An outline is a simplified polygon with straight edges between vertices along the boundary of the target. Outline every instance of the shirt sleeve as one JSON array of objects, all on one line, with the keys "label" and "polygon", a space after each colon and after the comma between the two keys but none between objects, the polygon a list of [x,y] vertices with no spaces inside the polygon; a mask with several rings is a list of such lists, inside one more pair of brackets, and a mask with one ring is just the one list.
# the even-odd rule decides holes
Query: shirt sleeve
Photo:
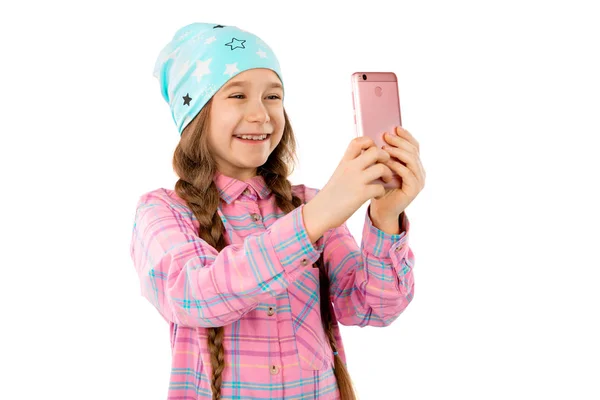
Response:
[{"label": "shirt sleeve", "polygon": [[141,294],[157,309],[166,321],[189,327],[220,327],[234,322],[263,302],[284,291],[307,268],[318,259],[323,249],[323,240],[313,245],[307,235],[302,216],[303,205],[275,221],[266,231],[246,237],[243,243],[228,245],[219,252],[200,237],[189,217],[185,217],[165,199],[155,194],[147,193],[139,199],[136,210],[130,248],[130,254],[140,281]]},{"label": "shirt sleeve", "polygon": [[414,255],[408,244],[408,240],[410,224],[405,212],[400,215],[401,230],[399,234],[387,234],[374,226],[369,216],[369,206],[366,212],[360,249],[345,223],[334,229],[326,238],[323,256],[330,280],[330,294],[336,317],[342,325],[375,326],[387,326],[397,319],[412,300],[414,292],[414,280],[413,275]]}]

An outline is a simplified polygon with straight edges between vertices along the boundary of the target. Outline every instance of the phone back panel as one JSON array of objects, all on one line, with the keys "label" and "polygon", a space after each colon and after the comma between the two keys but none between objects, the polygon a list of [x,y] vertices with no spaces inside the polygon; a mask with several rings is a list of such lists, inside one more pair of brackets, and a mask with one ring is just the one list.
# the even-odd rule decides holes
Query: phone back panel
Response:
[{"label": "phone back panel", "polygon": [[[383,138],[384,131],[395,135],[395,127],[402,126],[397,78],[394,72],[355,72],[352,76],[353,104],[355,115],[356,136],[369,136],[379,148],[387,144]],[[384,187],[399,187],[402,178],[396,177],[394,181]],[[378,183],[384,183],[380,179]],[[366,80],[362,78],[366,75]]]},{"label": "phone back panel", "polygon": [[[383,133],[388,132],[395,135],[395,126],[401,126],[401,118],[397,78],[394,72],[357,72],[352,75],[353,99],[353,103],[356,120],[356,132],[357,136],[367,136],[374,140],[377,146],[381,148],[386,143],[383,138]],[[362,75],[366,75],[367,79],[363,80]]]}]

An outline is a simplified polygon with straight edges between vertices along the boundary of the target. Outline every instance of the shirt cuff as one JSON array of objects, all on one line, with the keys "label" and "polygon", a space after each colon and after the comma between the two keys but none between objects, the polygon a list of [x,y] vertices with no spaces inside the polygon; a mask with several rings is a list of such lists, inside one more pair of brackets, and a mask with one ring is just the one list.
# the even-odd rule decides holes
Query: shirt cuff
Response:
[{"label": "shirt cuff", "polygon": [[314,244],[311,242],[305,227],[302,213],[305,203],[290,212],[285,218],[280,218],[269,227],[271,243],[277,257],[290,279],[294,280],[305,268],[310,267],[319,259],[324,247],[323,235]]},{"label": "shirt cuff", "polygon": [[363,248],[367,253],[379,258],[385,258],[390,257],[393,252],[399,251],[408,241],[408,236],[410,224],[406,212],[402,212],[399,218],[399,223],[402,231],[398,234],[389,234],[375,227],[372,222],[369,215],[370,205],[369,205],[366,212],[363,233]]}]

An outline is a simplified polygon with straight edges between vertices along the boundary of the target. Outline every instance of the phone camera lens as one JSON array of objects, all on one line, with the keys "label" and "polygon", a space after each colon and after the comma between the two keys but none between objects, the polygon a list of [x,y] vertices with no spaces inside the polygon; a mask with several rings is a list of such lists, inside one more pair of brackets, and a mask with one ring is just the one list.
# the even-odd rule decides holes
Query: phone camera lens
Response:
[{"label": "phone camera lens", "polygon": [[362,76],[363,80],[367,80],[367,78],[366,74],[363,74]]}]

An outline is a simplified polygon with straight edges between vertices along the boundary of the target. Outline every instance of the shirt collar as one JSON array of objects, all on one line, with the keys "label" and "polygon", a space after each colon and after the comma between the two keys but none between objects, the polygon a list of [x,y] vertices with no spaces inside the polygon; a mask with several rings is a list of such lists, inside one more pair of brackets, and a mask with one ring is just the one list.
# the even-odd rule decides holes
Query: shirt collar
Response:
[{"label": "shirt collar", "polygon": [[227,176],[217,171],[215,174],[214,181],[218,189],[220,197],[228,204],[232,203],[235,200],[247,189],[257,194],[259,198],[264,199],[269,197],[271,191],[261,174],[244,181],[239,180],[235,178]]}]

